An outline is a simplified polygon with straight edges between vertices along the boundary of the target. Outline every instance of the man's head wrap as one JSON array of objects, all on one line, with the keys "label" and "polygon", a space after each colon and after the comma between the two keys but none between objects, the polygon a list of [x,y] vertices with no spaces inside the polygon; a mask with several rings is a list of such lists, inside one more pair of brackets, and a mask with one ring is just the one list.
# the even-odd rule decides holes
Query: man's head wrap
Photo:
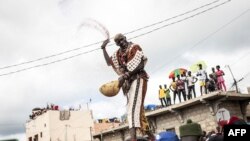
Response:
[{"label": "man's head wrap", "polygon": [[119,41],[123,39],[127,39],[126,38],[123,34],[119,33],[115,35],[114,40],[115,42]]}]

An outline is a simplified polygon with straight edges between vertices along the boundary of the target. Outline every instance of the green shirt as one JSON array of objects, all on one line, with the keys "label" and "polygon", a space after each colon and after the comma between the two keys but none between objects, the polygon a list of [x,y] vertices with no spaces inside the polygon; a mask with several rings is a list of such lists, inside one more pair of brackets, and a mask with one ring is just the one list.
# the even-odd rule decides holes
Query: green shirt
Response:
[{"label": "green shirt", "polygon": [[166,95],[166,98],[170,98],[170,90],[169,89],[165,89],[164,91]]}]

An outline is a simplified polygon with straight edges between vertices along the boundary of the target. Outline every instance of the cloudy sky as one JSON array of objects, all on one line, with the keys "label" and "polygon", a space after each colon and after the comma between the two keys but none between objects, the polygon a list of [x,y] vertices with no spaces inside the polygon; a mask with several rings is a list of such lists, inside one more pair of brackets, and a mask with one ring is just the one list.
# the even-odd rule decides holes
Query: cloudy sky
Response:
[{"label": "cloudy sky", "polygon": [[[47,103],[53,103],[65,108],[80,105],[87,109],[87,103],[92,110],[95,119],[109,117],[120,117],[125,111],[126,100],[121,93],[117,97],[108,98],[99,93],[99,87],[105,83],[118,78],[112,69],[106,66],[99,43],[88,47],[83,46],[103,41],[105,37],[100,30],[96,30],[91,26],[81,26],[89,19],[93,19],[106,26],[112,38],[116,33],[127,33],[158,22],[163,22],[126,35],[132,42],[140,44],[149,60],[146,69],[150,76],[147,96],[145,102],[147,104],[160,104],[158,98],[158,85],[171,83],[167,76],[173,69],[182,67],[187,69],[196,62],[202,60],[206,62],[208,74],[213,66],[220,65],[225,72],[226,87],[231,88],[233,78],[225,64],[230,66],[236,79],[245,78],[239,84],[242,93],[247,93],[246,87],[250,85],[250,65],[249,61],[250,47],[250,0],[244,0],[203,0],[107,0],[103,1],[99,0],[5,0],[0,0],[0,101],[1,105],[0,112],[0,139],[9,137],[18,138],[22,141],[25,141],[25,129],[24,125],[33,107],[45,107]],[[30,61],[71,50],[80,49],[45,59],[8,68],[4,67]],[[169,20],[167,19],[197,8],[203,6],[203,7],[192,12]],[[118,48],[113,45],[106,48],[111,55]],[[49,63],[71,57],[76,56],[66,60],[55,63]],[[217,8],[206,11],[213,6]],[[20,70],[24,70],[17,73],[9,74]],[[96,49],[95,51],[88,53],[87,52]],[[220,6],[215,6],[227,2]],[[50,64],[45,66],[42,64]]]}]

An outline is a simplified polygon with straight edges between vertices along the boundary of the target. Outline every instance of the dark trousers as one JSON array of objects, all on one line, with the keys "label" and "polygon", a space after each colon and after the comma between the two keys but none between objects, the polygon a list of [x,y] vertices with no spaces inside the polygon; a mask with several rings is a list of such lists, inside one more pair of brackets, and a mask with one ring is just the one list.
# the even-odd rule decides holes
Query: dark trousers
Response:
[{"label": "dark trousers", "polygon": [[191,99],[192,97],[192,92],[191,94],[192,90],[194,94],[194,98],[196,98],[195,86],[193,84],[192,86],[188,86],[188,99]]},{"label": "dark trousers", "polygon": [[174,99],[174,105],[175,103],[176,96],[178,96],[180,102],[181,102],[181,98],[179,93],[177,91],[178,90],[173,91]]},{"label": "dark trousers", "polygon": [[171,98],[166,98],[167,102],[167,106],[171,105]]},{"label": "dark trousers", "polygon": [[[181,96],[181,92],[182,94],[184,101],[186,101],[186,94],[185,89],[179,89],[178,92],[179,97],[182,97]],[[180,99],[181,99],[182,98],[180,98]],[[181,101],[180,100],[180,102],[181,102]]]},{"label": "dark trousers", "polygon": [[[162,107],[163,107],[167,106],[167,103],[165,98],[160,98],[161,103]],[[164,104],[163,102],[164,100]],[[165,102],[165,106],[164,105]]]}]

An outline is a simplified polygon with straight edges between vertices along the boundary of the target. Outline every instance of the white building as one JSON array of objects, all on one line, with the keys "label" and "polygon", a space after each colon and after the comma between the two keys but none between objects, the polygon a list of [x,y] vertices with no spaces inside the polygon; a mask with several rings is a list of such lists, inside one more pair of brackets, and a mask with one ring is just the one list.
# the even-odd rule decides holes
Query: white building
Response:
[{"label": "white building", "polygon": [[63,111],[53,110],[49,110],[45,112],[28,121],[26,124],[26,140],[29,141],[91,141],[92,139],[92,135],[93,119],[91,111]]}]

